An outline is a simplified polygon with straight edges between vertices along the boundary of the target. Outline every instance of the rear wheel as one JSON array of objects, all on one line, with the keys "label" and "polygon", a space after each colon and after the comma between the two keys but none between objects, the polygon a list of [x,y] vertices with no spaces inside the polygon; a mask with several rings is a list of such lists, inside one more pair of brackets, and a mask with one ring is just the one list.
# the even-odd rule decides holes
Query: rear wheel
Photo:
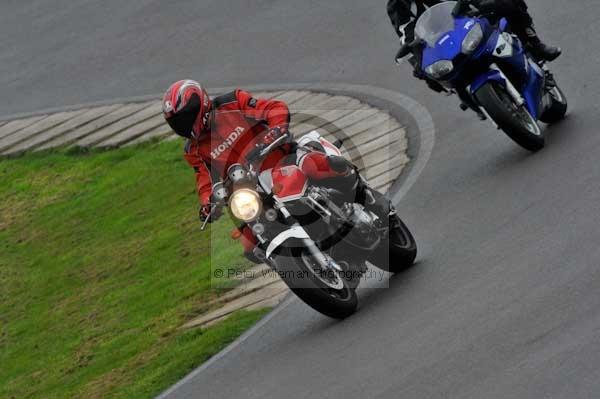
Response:
[{"label": "rear wheel", "polygon": [[392,214],[389,218],[390,230],[389,235],[389,239],[382,242],[369,259],[369,261],[379,268],[392,273],[397,273],[405,270],[409,268],[413,265],[417,255],[417,246],[416,241],[408,228],[400,218],[396,214]]},{"label": "rear wheel", "polygon": [[338,319],[343,319],[356,312],[358,301],[356,293],[342,273],[334,270],[323,271],[304,246],[300,240],[289,240],[273,259],[276,265],[277,271],[288,286],[301,300],[314,309],[327,316]]},{"label": "rear wheel", "polygon": [[541,121],[548,124],[556,123],[565,118],[568,108],[568,102],[566,97],[560,88],[556,84],[548,93],[552,99],[552,103],[550,107],[544,112],[540,118]]},{"label": "rear wheel", "polygon": [[524,148],[530,151],[535,152],[541,150],[545,144],[545,138],[537,122],[524,105],[518,106],[507,92],[506,89],[496,82],[488,82],[479,89],[475,94],[475,96],[479,102],[497,124],[511,139]]}]

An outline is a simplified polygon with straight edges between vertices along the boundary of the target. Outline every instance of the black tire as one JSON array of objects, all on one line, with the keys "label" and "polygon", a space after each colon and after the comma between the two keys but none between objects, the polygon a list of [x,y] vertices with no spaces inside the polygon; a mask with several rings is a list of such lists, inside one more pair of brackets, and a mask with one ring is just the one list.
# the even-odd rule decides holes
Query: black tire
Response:
[{"label": "black tire", "polygon": [[552,98],[552,105],[541,115],[540,120],[545,123],[552,124],[560,121],[564,119],[568,110],[568,102],[566,97],[561,89],[557,85],[548,93]]},{"label": "black tire", "polygon": [[475,94],[477,100],[501,129],[514,141],[522,147],[530,151],[535,152],[541,150],[545,145],[545,138],[539,126],[535,120],[527,110],[525,106],[518,107],[510,96],[500,84],[493,82],[488,82],[481,87]]},{"label": "black tire", "polygon": [[406,270],[412,266],[417,256],[418,251],[416,241],[408,228],[402,220],[394,214],[389,218],[390,228],[389,240],[382,242],[373,255],[368,260],[377,267],[391,273],[398,273]]},{"label": "black tire", "polygon": [[293,239],[288,241],[272,258],[281,277],[291,290],[305,303],[317,311],[329,317],[337,319],[344,319],[356,312],[358,300],[355,289],[351,288],[344,276],[339,276],[344,287],[340,289],[334,289],[328,286],[310,270],[305,261],[306,257],[310,256],[300,240]]}]

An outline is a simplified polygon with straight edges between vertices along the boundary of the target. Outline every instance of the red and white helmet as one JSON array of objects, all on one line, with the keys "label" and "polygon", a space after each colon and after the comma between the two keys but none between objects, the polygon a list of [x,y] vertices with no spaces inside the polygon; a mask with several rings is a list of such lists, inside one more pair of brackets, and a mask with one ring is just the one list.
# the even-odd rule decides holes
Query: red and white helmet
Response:
[{"label": "red and white helmet", "polygon": [[169,125],[178,135],[188,138],[197,138],[209,129],[210,114],[212,109],[212,102],[206,90],[197,82],[192,80],[181,80],[171,85],[163,97],[163,113],[166,120]]}]

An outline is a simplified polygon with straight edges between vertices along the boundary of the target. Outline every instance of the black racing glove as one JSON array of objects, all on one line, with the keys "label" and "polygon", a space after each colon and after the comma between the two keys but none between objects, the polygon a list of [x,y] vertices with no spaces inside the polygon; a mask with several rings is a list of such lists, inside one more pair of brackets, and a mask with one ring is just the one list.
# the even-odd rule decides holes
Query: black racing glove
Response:
[{"label": "black racing glove", "polygon": [[427,76],[422,70],[420,66],[417,66],[413,71],[413,76],[418,79],[422,80],[426,80]]},{"label": "black racing glove", "polygon": [[217,207],[213,207],[212,205],[204,205],[200,208],[199,213],[199,218],[201,222],[213,223],[214,222],[218,220],[222,215],[222,213],[221,209]]},{"label": "black racing glove", "polygon": [[436,81],[431,79],[425,79],[427,86],[432,90],[438,93],[442,93],[447,92],[449,91],[445,89],[443,85]]},{"label": "black racing glove", "polygon": [[287,132],[287,128],[282,126],[278,126],[276,127],[270,128],[266,135],[264,136],[263,141],[264,144],[269,145],[273,143]]},{"label": "black racing glove", "polygon": [[425,80],[427,77],[423,70],[422,69],[421,57],[416,54],[411,57],[410,57],[408,61],[413,67],[413,76],[418,79],[423,80]]}]

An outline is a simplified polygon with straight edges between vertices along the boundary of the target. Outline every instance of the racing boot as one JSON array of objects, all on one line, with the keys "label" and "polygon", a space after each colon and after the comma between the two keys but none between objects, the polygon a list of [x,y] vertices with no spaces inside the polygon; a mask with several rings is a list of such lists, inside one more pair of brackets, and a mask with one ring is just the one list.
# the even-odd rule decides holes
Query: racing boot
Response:
[{"label": "racing boot", "polygon": [[368,209],[372,211],[381,218],[386,219],[390,212],[390,206],[389,201],[385,196],[369,187],[367,183],[362,177],[355,166],[343,157],[328,157],[331,169],[343,175],[337,179],[347,188],[343,191],[354,194],[353,202],[363,205]]},{"label": "racing boot", "polygon": [[355,166],[344,157],[334,156],[328,156],[329,165],[332,170],[339,174],[331,184],[331,186],[344,193],[346,202],[354,202],[363,205],[369,210],[376,214],[382,220],[387,220],[391,210],[391,205],[389,200],[385,196],[369,187],[367,183],[362,177]]},{"label": "racing boot", "polygon": [[532,26],[529,27],[525,28],[524,33],[524,38],[526,39],[526,43],[527,47],[533,56],[539,61],[545,61],[550,62],[555,60],[562,54],[562,50],[558,47],[550,46],[543,43]]},{"label": "racing boot", "polygon": [[356,200],[357,194],[357,190],[360,178],[358,172],[353,164],[345,158],[340,156],[328,156],[327,159],[330,169],[338,175],[327,182],[332,187],[344,194],[344,200],[347,202],[359,202]]}]

